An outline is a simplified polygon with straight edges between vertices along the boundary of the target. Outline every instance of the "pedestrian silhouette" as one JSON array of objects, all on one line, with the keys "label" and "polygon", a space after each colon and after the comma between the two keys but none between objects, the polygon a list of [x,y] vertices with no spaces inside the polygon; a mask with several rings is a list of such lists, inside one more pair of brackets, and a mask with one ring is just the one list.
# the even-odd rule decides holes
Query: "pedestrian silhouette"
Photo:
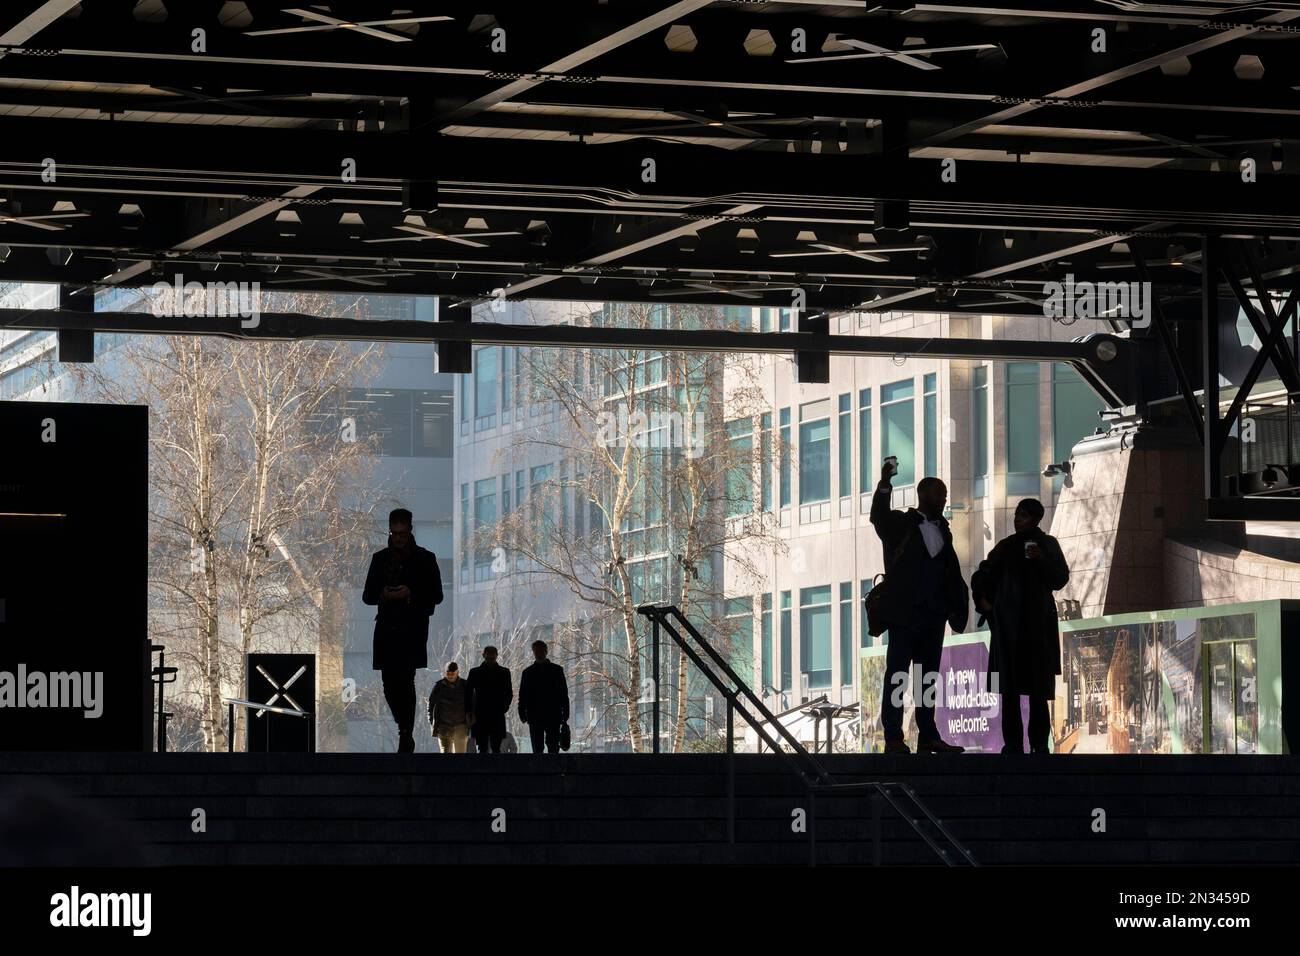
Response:
[{"label": "pedestrian silhouette", "polygon": [[429,619],[444,598],[439,568],[434,554],[418,546],[412,532],[412,513],[405,509],[395,509],[390,514],[388,547],[372,556],[363,593],[363,603],[377,607],[373,644],[373,669],[380,670],[385,698],[398,728],[398,753],[409,753],[415,750],[413,731],[416,709],[415,670],[427,666],[427,647]]},{"label": "pedestrian silhouette", "polygon": [[432,689],[428,706],[428,712],[432,735],[438,739],[442,753],[466,753],[470,734],[466,713],[467,680],[460,678],[458,665],[453,661],[447,665],[443,678],[436,682]]},{"label": "pedestrian silhouette", "polygon": [[513,696],[510,671],[497,662],[497,649],[491,645],[483,648],[483,662],[470,670],[467,679],[467,694],[466,699],[467,715],[479,753],[500,753],[506,732],[506,718]]},{"label": "pedestrian silhouette", "polygon": [[1024,499],[1017,505],[1013,519],[1015,532],[998,543],[979,565],[970,582],[977,609],[987,618],[990,630],[989,691],[1001,693],[1003,753],[1023,753],[1024,727],[1019,698],[1028,696],[1030,713],[1028,733],[1032,753],[1046,753],[1051,732],[1048,702],[1055,697],[1056,675],[1061,673],[1059,636],[1054,591],[1066,586],[1069,570],[1058,541],[1038,527],[1046,509],[1037,499]]},{"label": "pedestrian silhouette", "polygon": [[528,726],[534,753],[548,752],[557,754],[560,749],[560,727],[569,719],[569,699],[564,669],[548,659],[548,649],[545,642],[538,640],[532,644],[535,662],[523,670],[520,679],[518,706],[519,719]]},{"label": "pedestrian silhouette", "polygon": [[887,624],[886,677],[882,695],[881,714],[886,753],[910,753],[904,738],[901,690],[906,686],[913,661],[921,667],[922,686],[913,688],[919,752],[957,753],[965,749],[942,741],[936,725],[934,693],[942,687],[938,679],[946,621],[956,633],[965,629],[969,611],[969,597],[947,521],[942,517],[948,489],[940,479],[926,476],[917,485],[918,508],[891,510],[892,476],[897,473],[896,459],[886,459],[872,500],[870,520],[883,544],[887,586],[880,607],[880,618]]}]

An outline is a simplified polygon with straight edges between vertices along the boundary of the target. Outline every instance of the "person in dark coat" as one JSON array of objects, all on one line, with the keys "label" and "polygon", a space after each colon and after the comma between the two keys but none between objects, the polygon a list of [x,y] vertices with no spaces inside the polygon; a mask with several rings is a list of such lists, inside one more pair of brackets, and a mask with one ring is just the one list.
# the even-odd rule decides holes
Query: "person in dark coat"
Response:
[{"label": "person in dark coat", "polygon": [[1024,730],[1020,704],[1021,695],[1029,697],[1030,715],[1028,733],[1032,753],[1047,753],[1050,734],[1049,701],[1055,697],[1056,675],[1061,673],[1058,622],[1053,592],[1067,585],[1069,570],[1058,541],[1038,528],[1045,509],[1037,499],[1024,499],[1017,506],[1013,517],[1015,532],[997,544],[972,576],[971,587],[977,608],[988,620],[990,631],[988,691],[1001,694],[1003,753],[1023,753]]},{"label": "person in dark coat", "polygon": [[500,753],[506,732],[506,717],[513,698],[513,692],[510,671],[497,663],[497,649],[491,645],[483,648],[483,662],[470,670],[467,678],[466,699],[467,715],[479,753]]},{"label": "person in dark coat", "polygon": [[442,753],[466,753],[469,736],[469,728],[466,715],[466,680],[460,678],[457,664],[453,661],[447,665],[445,676],[434,684],[428,704],[428,713],[432,734],[438,739]]},{"label": "person in dark coat", "polygon": [[870,520],[883,544],[887,584],[879,613],[888,630],[885,685],[882,694],[881,717],[886,753],[910,753],[904,738],[902,696],[913,662],[921,669],[921,687],[913,687],[919,752],[958,753],[964,749],[941,739],[934,717],[934,695],[943,691],[939,677],[945,622],[956,632],[964,631],[969,613],[969,595],[947,522],[942,516],[948,495],[944,483],[936,477],[924,477],[917,485],[918,508],[891,511],[892,477],[898,470],[895,459],[886,459],[871,505]]},{"label": "person in dark coat", "polygon": [[566,680],[563,668],[547,659],[548,649],[545,642],[538,640],[531,645],[536,661],[521,673],[518,703],[519,719],[528,726],[534,753],[548,752],[559,753],[560,726],[569,720],[569,699]]},{"label": "person in dark coat", "polygon": [[385,698],[399,730],[398,753],[409,753],[415,750],[413,731],[416,709],[415,670],[427,666],[427,645],[429,618],[445,597],[435,554],[418,546],[412,532],[412,513],[405,509],[395,509],[389,516],[389,546],[372,557],[363,593],[363,603],[377,607],[373,644],[373,669],[380,670]]}]

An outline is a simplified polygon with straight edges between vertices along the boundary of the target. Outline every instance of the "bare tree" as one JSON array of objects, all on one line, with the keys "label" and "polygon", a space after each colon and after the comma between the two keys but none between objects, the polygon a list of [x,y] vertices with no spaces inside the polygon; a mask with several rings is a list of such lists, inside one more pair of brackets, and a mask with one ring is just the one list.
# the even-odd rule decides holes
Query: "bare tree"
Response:
[{"label": "bare tree", "polygon": [[[78,382],[103,400],[150,406],[150,623],[152,635],[166,644],[169,660],[182,668],[181,693],[196,696],[206,750],[226,749],[224,693],[243,687],[245,655],[263,642],[278,651],[320,647],[322,701],[339,700],[338,713],[320,714],[324,733],[341,721],[341,695],[332,692],[335,681],[341,684],[341,613],[338,590],[365,545],[371,515],[345,505],[366,479],[372,456],[368,441],[338,432],[336,403],[344,386],[362,383],[375,367],[376,348],[314,341],[246,342],[188,336],[142,336],[127,340],[107,361],[77,368]],[[341,303],[327,297],[300,295],[275,303],[276,308],[322,315],[336,314]]]},{"label": "bare tree", "polygon": [[[637,605],[650,600],[676,602],[705,633],[727,638],[722,554],[729,553],[733,570],[749,561],[746,554],[780,546],[772,525],[757,508],[758,443],[751,439],[762,402],[756,363],[727,359],[732,385],[724,395],[724,360],[715,354],[630,350],[521,351],[518,364],[527,371],[528,402],[546,407],[548,423],[521,433],[511,454],[557,461],[557,469],[532,482],[528,503],[479,533],[511,555],[510,574],[538,575],[567,589],[587,610],[576,617],[608,622],[620,636],[610,647],[603,628],[570,627],[564,632],[579,645],[569,650],[581,663],[579,679],[592,682],[605,702],[606,720],[625,711],[631,748],[642,750],[645,735],[638,706],[651,690],[643,673],[648,647]],[[719,323],[718,310],[681,306],[619,305],[618,325],[676,327]],[[671,747],[680,752],[686,743],[689,699],[687,659],[674,651],[667,655],[675,676],[670,703],[675,706]],[[592,314],[580,312],[572,321],[591,322]],[[741,540],[752,547],[731,550]],[[757,577],[759,568],[742,569]]]}]

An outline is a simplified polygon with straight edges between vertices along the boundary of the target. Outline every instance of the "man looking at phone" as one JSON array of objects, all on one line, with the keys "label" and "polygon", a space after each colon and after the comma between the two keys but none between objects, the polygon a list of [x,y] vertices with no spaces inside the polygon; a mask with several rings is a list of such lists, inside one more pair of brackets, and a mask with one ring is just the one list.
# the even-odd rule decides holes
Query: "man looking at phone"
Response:
[{"label": "man looking at phone", "polygon": [[372,667],[381,672],[385,698],[398,728],[398,753],[412,753],[415,749],[413,730],[416,709],[415,670],[427,666],[427,643],[429,619],[444,596],[435,554],[416,545],[412,530],[412,513],[406,509],[396,509],[389,514],[389,546],[372,557],[363,594],[363,603],[377,606]]},{"label": "man looking at phone", "polygon": [[883,544],[887,587],[879,610],[888,630],[885,683],[882,696],[881,717],[886,753],[910,753],[903,734],[902,690],[906,687],[913,662],[921,669],[921,686],[912,686],[918,735],[918,752],[960,753],[964,748],[946,743],[940,737],[934,717],[935,695],[944,691],[939,676],[945,622],[956,632],[964,631],[968,618],[969,596],[943,510],[946,504],[946,485],[937,477],[924,477],[916,486],[918,506],[905,511],[891,510],[892,478],[898,471],[896,458],[886,458],[871,505],[870,520]]}]

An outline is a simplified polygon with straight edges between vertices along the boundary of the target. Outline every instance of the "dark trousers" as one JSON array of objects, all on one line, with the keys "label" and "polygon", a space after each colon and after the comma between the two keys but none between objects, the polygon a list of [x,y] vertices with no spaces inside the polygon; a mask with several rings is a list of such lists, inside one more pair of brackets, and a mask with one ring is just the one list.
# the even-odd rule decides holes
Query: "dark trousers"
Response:
[{"label": "dark trousers", "polygon": [[[1024,729],[1020,705],[1020,695],[1002,694],[1002,729],[1004,744],[1009,746],[1012,751],[1023,752]],[[1029,720],[1028,735],[1031,749],[1047,751],[1050,734],[1050,719],[1048,701],[1042,698],[1031,697],[1029,699]]]},{"label": "dark trousers", "polygon": [[560,752],[559,741],[560,722],[551,723],[529,722],[528,725],[533,753],[543,753],[543,745],[546,752],[555,753]]},{"label": "dark trousers", "polygon": [[386,668],[381,671],[384,694],[386,701],[399,730],[399,735],[412,736],[416,710],[415,668]]},{"label": "dark trousers", "polygon": [[942,618],[926,617],[919,613],[913,622],[905,626],[891,625],[888,629],[885,682],[883,691],[880,718],[886,742],[904,740],[902,694],[914,676],[912,664],[920,665],[921,683],[912,682],[911,690],[915,703],[915,715],[920,743],[939,739],[934,716],[934,696],[943,692],[939,674],[945,624]]},{"label": "dark trousers", "polygon": [[505,734],[506,728],[504,716],[494,717],[490,716],[486,717],[475,714],[476,719],[472,729],[473,737],[479,753],[500,753]]}]

